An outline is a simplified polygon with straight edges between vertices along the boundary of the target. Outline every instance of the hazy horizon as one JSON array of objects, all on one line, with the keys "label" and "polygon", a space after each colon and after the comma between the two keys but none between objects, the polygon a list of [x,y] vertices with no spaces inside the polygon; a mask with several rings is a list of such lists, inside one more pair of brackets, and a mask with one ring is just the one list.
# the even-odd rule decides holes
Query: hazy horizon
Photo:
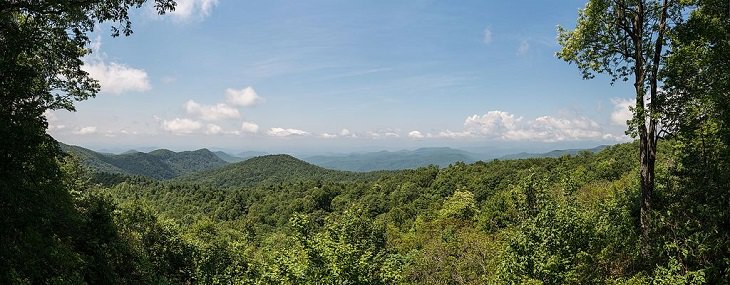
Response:
[{"label": "hazy horizon", "polygon": [[120,154],[129,151],[149,152],[154,150],[165,149],[177,152],[204,149],[212,151],[222,151],[232,155],[236,155],[246,152],[260,152],[268,154],[287,154],[297,156],[330,155],[343,155],[357,153],[367,153],[383,151],[412,151],[427,148],[446,148],[465,151],[474,154],[498,157],[504,155],[522,153],[542,153],[557,150],[582,149],[589,149],[604,145],[613,145],[600,142],[590,142],[586,141],[567,143],[562,142],[556,143],[546,143],[538,145],[526,144],[470,146],[466,145],[427,145],[395,146],[380,145],[362,146],[355,148],[326,148],[314,146],[306,147],[287,146],[264,148],[264,147],[256,149],[252,148],[221,147],[213,145],[204,145],[188,147],[184,146],[162,145],[107,145],[77,144],[60,141],[62,143],[83,147],[98,152]]}]

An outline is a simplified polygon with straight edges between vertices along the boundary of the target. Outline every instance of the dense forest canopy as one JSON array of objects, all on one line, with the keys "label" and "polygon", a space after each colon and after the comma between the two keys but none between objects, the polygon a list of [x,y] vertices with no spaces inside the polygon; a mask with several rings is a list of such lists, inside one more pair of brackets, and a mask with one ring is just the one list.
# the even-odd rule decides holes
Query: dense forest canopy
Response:
[{"label": "dense forest canopy", "polygon": [[[88,34],[101,22],[112,22],[112,35],[131,35],[130,9],[141,7],[142,1],[5,1],[0,4],[0,245],[0,283],[12,284],[728,284],[730,277],[730,145],[728,70],[730,58],[730,2],[722,0],[672,1],[591,0],[580,14],[576,31],[561,31],[562,58],[577,63],[589,78],[593,72],[606,72],[618,79],[636,74],[637,101],[632,126],[640,138],[635,142],[608,146],[595,153],[583,152],[556,157],[464,162],[402,170],[358,173],[325,169],[283,154],[263,156],[229,164],[208,150],[179,153],[164,150],[107,157],[60,144],[46,132],[45,110],[72,109],[74,101],[90,98],[98,92],[99,84],[80,68],[89,44]],[[173,9],[175,2],[159,0],[153,2],[159,14]],[[645,94],[652,98],[649,105],[644,105]]]}]

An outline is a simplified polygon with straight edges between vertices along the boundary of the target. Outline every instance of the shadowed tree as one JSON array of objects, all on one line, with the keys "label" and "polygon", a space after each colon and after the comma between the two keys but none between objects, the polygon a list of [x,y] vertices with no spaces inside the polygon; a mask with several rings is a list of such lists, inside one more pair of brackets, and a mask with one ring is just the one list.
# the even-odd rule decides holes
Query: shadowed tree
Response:
[{"label": "shadowed tree", "polygon": [[[730,257],[730,202],[730,177],[727,172],[730,167],[730,0],[699,0],[694,2],[697,6],[689,15],[687,21],[677,27],[675,32],[671,34],[672,51],[663,74],[667,92],[671,95],[665,107],[666,115],[662,123],[671,126],[675,131],[673,135],[675,142],[673,146],[677,155],[674,171],[677,176],[677,185],[659,200],[665,214],[661,218],[665,221],[658,230],[665,234],[657,244],[670,249],[672,244],[681,244],[675,249],[662,252],[670,258],[685,253],[683,257],[675,261],[688,271],[704,272],[707,284],[723,284],[730,280]],[[682,239],[684,243],[675,243]]]},{"label": "shadowed tree", "polygon": [[[75,272],[83,263],[80,257],[73,252],[73,234],[79,219],[68,191],[63,184],[57,159],[60,152],[57,142],[46,133],[47,123],[44,113],[48,110],[64,109],[74,111],[73,102],[93,97],[99,90],[99,83],[81,69],[83,64],[82,57],[89,53],[89,35],[98,23],[110,22],[112,36],[130,35],[132,31],[129,16],[130,9],[142,7],[146,0],[79,1],[75,0],[0,0],[0,244],[0,279],[13,283],[34,283],[75,282],[81,277]],[[154,6],[160,14],[173,10],[176,2],[169,0],[154,0]]]}]

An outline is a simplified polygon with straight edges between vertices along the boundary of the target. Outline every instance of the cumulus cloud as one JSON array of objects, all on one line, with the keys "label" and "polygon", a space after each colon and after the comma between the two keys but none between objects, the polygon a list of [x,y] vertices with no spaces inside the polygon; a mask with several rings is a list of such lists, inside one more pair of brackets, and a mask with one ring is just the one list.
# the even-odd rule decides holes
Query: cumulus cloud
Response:
[{"label": "cumulus cloud", "polygon": [[94,134],[97,132],[97,128],[93,126],[88,126],[79,129],[73,132],[74,134],[83,135]]},{"label": "cumulus cloud", "polygon": [[256,123],[244,121],[241,126],[241,130],[246,133],[257,133],[259,129],[259,127]]},{"label": "cumulus cloud", "polygon": [[130,91],[146,91],[151,89],[147,73],[143,70],[134,68],[114,62],[108,63],[101,61],[85,63],[82,69],[90,74],[91,77],[99,81],[102,92],[114,94],[119,94]]},{"label": "cumulus cloud", "polygon": [[150,90],[151,86],[147,73],[144,70],[135,68],[116,62],[107,62],[105,54],[100,50],[101,46],[101,41],[98,37],[91,45],[92,51],[92,55],[85,58],[82,70],[88,72],[91,77],[99,81],[101,88],[101,92],[113,94],[121,94],[125,92],[134,91],[140,92]]},{"label": "cumulus cloud", "polygon": [[483,43],[487,45],[491,44],[493,40],[492,35],[493,37],[492,32],[490,27],[488,27],[484,29],[483,36]]},{"label": "cumulus cloud", "polygon": [[261,101],[261,96],[260,98],[252,87],[247,87],[241,90],[237,90],[230,88],[226,89],[226,94],[227,102],[235,106],[247,107],[256,105],[257,103]]},{"label": "cumulus cloud", "polygon": [[184,108],[188,114],[197,116],[201,119],[208,121],[215,121],[223,119],[235,118],[239,118],[240,114],[237,109],[222,103],[210,106],[206,105],[202,105],[192,100],[188,100],[184,105]]},{"label": "cumulus cloud", "polygon": [[440,132],[433,137],[444,138],[459,138],[470,137],[475,136],[475,134],[469,131],[461,131],[455,132],[450,130],[446,130]]},{"label": "cumulus cloud", "polygon": [[503,134],[503,137],[508,140],[536,140],[549,142],[570,140],[593,139],[602,139],[605,134],[596,122],[584,117],[572,118],[557,118],[549,116],[542,116],[530,122],[527,125],[517,129],[512,129]]},{"label": "cumulus cloud", "polygon": [[170,132],[178,134],[188,134],[198,130],[202,128],[202,123],[190,119],[184,118],[183,119],[179,118],[176,118],[172,120],[163,120],[162,125],[163,129]]},{"label": "cumulus cloud", "polygon": [[517,128],[517,126],[522,120],[521,116],[516,118],[513,114],[502,111],[490,111],[482,116],[474,115],[466,118],[464,125],[467,130],[476,132],[487,135],[498,134],[503,133],[507,130]]},{"label": "cumulus cloud", "polygon": [[66,126],[60,123],[60,119],[58,117],[53,111],[47,110],[43,113],[46,118],[48,123],[48,131],[54,131],[61,130],[66,128]]},{"label": "cumulus cloud", "polygon": [[633,113],[629,108],[634,106],[634,101],[630,99],[616,98],[610,100],[614,106],[614,110],[611,114],[611,122],[616,125],[626,126],[627,121],[633,117]]},{"label": "cumulus cloud", "polygon": [[205,133],[208,134],[219,134],[223,132],[222,128],[219,126],[215,124],[207,124]]},{"label": "cumulus cloud", "polygon": [[461,131],[443,131],[437,134],[436,137],[451,138],[474,137],[482,137],[512,141],[542,141],[547,142],[590,139],[613,139],[613,135],[605,133],[600,125],[591,119],[581,116],[569,118],[548,116],[542,116],[532,120],[528,120],[503,111],[491,111],[483,115],[473,115],[466,118],[464,123],[465,129]]},{"label": "cumulus cloud", "polygon": [[426,136],[419,131],[416,130],[409,132],[408,135],[409,138],[418,139],[424,138]]},{"label": "cumulus cloud", "polygon": [[328,139],[339,138],[358,138],[357,134],[353,133],[348,129],[344,128],[339,131],[341,132],[330,133],[326,132],[319,135],[319,137]]},{"label": "cumulus cloud", "polygon": [[218,4],[218,0],[176,0],[176,4],[175,11],[169,13],[178,19],[183,20],[195,18],[203,18],[209,15],[214,7]]},{"label": "cumulus cloud", "polygon": [[384,130],[369,131],[367,132],[367,136],[374,139],[387,138],[399,138],[401,134],[398,134],[399,130],[397,129],[382,129]]},{"label": "cumulus cloud", "polygon": [[306,136],[310,134],[309,132],[297,129],[287,128],[270,128],[266,133],[270,136],[278,137],[299,136]]},{"label": "cumulus cloud", "polygon": [[342,137],[346,137],[357,138],[357,134],[354,133],[349,130],[349,129],[344,128],[340,131],[339,136]]}]

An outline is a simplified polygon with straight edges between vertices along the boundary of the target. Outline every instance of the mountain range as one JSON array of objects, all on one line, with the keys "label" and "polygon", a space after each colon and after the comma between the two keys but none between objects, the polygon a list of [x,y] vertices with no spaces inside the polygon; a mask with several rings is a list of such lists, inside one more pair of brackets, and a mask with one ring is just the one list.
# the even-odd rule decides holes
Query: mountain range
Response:
[{"label": "mountain range", "polygon": [[444,147],[440,148],[422,148],[414,150],[388,151],[334,155],[323,155],[306,157],[302,158],[304,161],[327,168],[341,170],[362,172],[380,170],[388,170],[411,169],[431,165],[435,165],[443,167],[458,161],[469,163],[477,161],[476,155],[468,152],[451,148]]},{"label": "mountain range", "polygon": [[76,157],[86,166],[93,171],[118,174],[146,176],[155,179],[168,179],[189,173],[198,172],[204,170],[212,169],[229,164],[207,149],[202,149],[194,151],[189,151],[175,152],[164,149],[155,150],[148,153],[131,151],[116,155],[96,152],[82,147],[63,144],[61,143],[61,148],[64,152],[72,154]]},{"label": "mountain range", "polygon": [[523,152],[514,154],[510,154],[499,157],[498,159],[503,160],[521,159],[536,158],[541,158],[546,157],[557,158],[566,155],[576,155],[583,151],[587,151],[589,152],[596,153],[610,146],[607,145],[601,145],[596,147],[588,149],[577,149],[555,150],[544,153],[531,153]]},{"label": "mountain range", "polygon": [[[176,178],[181,181],[201,181],[223,186],[244,186],[265,181],[274,183],[282,181],[284,177],[300,177],[312,180],[322,179],[347,181],[355,177],[361,178],[378,176],[371,172],[377,171],[411,169],[431,165],[444,167],[456,162],[470,163],[481,160],[495,159],[484,154],[478,154],[451,148],[422,148],[414,150],[387,151],[309,156],[298,158],[288,155],[268,155],[262,152],[243,152],[236,155],[221,151],[213,152],[207,149],[177,152],[165,149],[159,149],[148,152],[132,150],[119,154],[101,153],[77,146],[61,144],[63,150],[74,155],[93,172],[128,175],[138,175],[160,180]],[[578,149],[556,150],[545,153],[520,153],[501,156],[496,159],[504,160],[549,157],[559,157],[565,155],[575,155],[582,151],[598,152],[608,146],[599,146],[591,149]]]},{"label": "mountain range", "polygon": [[360,173],[328,169],[311,164],[286,154],[259,156],[221,167],[181,176],[173,180],[180,182],[192,182],[222,187],[243,187],[264,184],[270,185],[285,182],[310,181],[360,181],[375,180],[380,174],[376,172]]}]

